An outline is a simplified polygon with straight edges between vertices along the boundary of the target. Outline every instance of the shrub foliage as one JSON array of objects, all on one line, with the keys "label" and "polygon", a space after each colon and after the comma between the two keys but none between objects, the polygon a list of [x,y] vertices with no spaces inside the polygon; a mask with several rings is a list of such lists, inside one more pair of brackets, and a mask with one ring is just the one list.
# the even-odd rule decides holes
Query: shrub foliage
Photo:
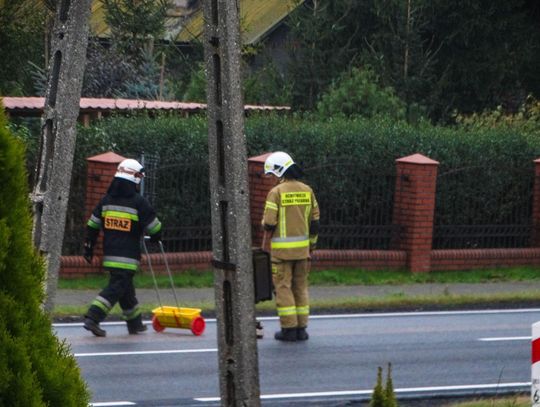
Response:
[{"label": "shrub foliage", "polygon": [[71,406],[76,407],[88,405],[89,396],[76,362],[67,345],[53,334],[50,319],[40,308],[43,297],[42,286],[44,275],[44,264],[34,249],[31,240],[31,230],[32,226],[30,206],[28,198],[28,185],[24,168],[24,151],[23,144],[16,140],[7,129],[7,124],[3,110],[0,105],[0,309],[0,361],[0,406],[12,407],[57,406]]},{"label": "shrub foliage", "polygon": [[[357,225],[391,222],[391,213],[382,220],[367,216],[375,205],[391,212],[391,205],[381,204],[370,195],[372,189],[383,188],[392,200],[393,184],[383,177],[395,175],[395,160],[418,152],[439,162],[437,190],[436,222],[446,225],[524,224],[530,221],[531,187],[534,177],[534,160],[540,156],[540,140],[537,136],[539,127],[530,121],[536,119],[535,110],[528,109],[530,119],[497,121],[485,119],[488,115],[460,119],[461,124],[454,127],[439,127],[422,121],[414,125],[387,117],[355,118],[274,114],[252,115],[247,118],[245,130],[249,157],[271,151],[287,150],[306,171],[307,180],[312,183],[321,201],[326,202],[322,222]],[[139,157],[141,153],[158,157],[159,188],[180,188],[181,202],[170,202],[162,209],[157,201],[156,209],[166,211],[168,219],[174,219],[179,225],[208,226],[210,222],[209,206],[200,204],[208,187],[206,164],[208,159],[206,118],[202,115],[183,118],[168,114],[152,117],[148,115],[118,116],[95,122],[92,127],[80,129],[76,147],[75,177],[85,177],[86,158],[110,150],[128,157]],[[165,181],[165,177],[179,177],[169,168],[181,166],[196,166],[203,170],[176,185]],[[80,199],[72,198],[70,217],[80,224],[84,221]],[[82,197],[84,185],[75,181],[71,197]],[[339,208],[341,213],[329,219],[329,208]],[[19,132],[22,138],[26,133]]]}]

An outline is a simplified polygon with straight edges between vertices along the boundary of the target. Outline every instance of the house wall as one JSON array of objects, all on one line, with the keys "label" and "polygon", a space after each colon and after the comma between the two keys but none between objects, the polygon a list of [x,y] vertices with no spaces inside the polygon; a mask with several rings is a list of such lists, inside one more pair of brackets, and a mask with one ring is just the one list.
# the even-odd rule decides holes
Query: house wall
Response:
[{"label": "house wall", "polygon": [[288,70],[288,66],[291,60],[291,49],[289,33],[290,31],[288,27],[284,24],[279,24],[273,31],[267,34],[261,42],[263,45],[260,53],[253,58],[250,64],[250,69],[253,71],[262,68],[268,64],[268,61],[271,61],[282,75],[286,74]]}]

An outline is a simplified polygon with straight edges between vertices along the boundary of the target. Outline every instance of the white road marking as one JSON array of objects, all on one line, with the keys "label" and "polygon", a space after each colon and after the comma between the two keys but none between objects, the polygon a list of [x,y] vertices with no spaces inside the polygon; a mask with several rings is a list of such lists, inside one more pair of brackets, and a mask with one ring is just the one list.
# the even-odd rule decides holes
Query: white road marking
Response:
[{"label": "white road marking", "polygon": [[[426,387],[398,388],[394,390],[396,394],[417,393],[425,393],[441,391],[485,390],[490,389],[517,389],[531,386],[531,382],[514,382],[510,383],[481,384],[471,385],[441,386]],[[332,397],[339,396],[366,396],[371,394],[374,390],[351,390],[349,391],[306,392],[302,393],[264,394],[260,396],[261,400],[281,399],[302,398]],[[136,403],[127,401],[119,401],[117,402],[105,402],[91,403],[89,407],[100,407],[127,406],[136,405]],[[201,397],[193,399],[196,401],[205,402],[216,402],[220,400],[220,397]]]},{"label": "white road marking", "polygon": [[456,315],[470,315],[493,314],[531,313],[540,313],[540,308],[529,308],[525,309],[510,309],[488,310],[472,310],[450,311],[432,311],[410,312],[400,312],[378,313],[347,314],[317,315],[310,315],[310,319],[321,319],[344,318],[372,318],[395,317],[435,316]]},{"label": "white road marking", "polygon": [[[501,314],[524,313],[540,313],[540,308],[531,308],[529,309],[494,310],[445,311],[405,312],[381,313],[343,314],[321,315],[311,315],[310,319],[357,318],[369,318],[431,316],[459,315]],[[418,393],[475,390],[500,389],[514,389],[527,388],[531,386],[531,382],[516,382],[512,383],[481,384],[471,385],[404,388],[393,389],[397,394]],[[339,396],[370,395],[373,390],[351,390],[347,391],[338,391],[318,392],[271,394],[261,395],[261,399],[309,398]],[[174,353],[186,353],[217,352],[217,348],[197,349],[173,350],[147,351],[121,352],[79,353],[73,355],[77,357],[89,357],[135,355],[169,354]],[[106,402],[91,403],[90,407],[132,406],[137,404],[129,401],[112,401]],[[510,341],[531,340],[531,336],[521,337],[496,337],[478,338],[479,341]],[[53,327],[81,327],[83,323],[56,323]],[[212,402],[219,401],[221,397],[201,397],[192,400],[204,402]],[[124,321],[116,322],[103,322],[102,325],[125,325]],[[258,320],[277,320],[277,317],[259,317]],[[216,319],[205,319],[206,322],[216,322]],[[144,323],[151,324],[150,320]]]},{"label": "white road marking", "polygon": [[[531,382],[515,382],[513,383],[506,383],[484,384],[468,385],[446,386],[423,387],[409,388],[398,388],[394,390],[396,394],[403,393],[423,393],[441,391],[485,390],[488,389],[507,389],[529,387],[531,386]],[[271,394],[265,395],[261,395],[261,400],[276,399],[301,398],[340,396],[351,396],[370,395],[373,390],[352,390],[350,391],[339,391],[296,393]],[[220,400],[220,397],[203,397],[201,398],[195,398],[194,401],[209,402],[215,402]]]},{"label": "white road marking", "polygon": [[526,340],[529,341],[533,338],[530,336],[523,336],[521,337],[494,337],[478,338],[479,341],[491,342],[502,341],[522,341]]},{"label": "white road marking", "polygon": [[118,352],[106,352],[84,353],[75,353],[74,356],[77,357],[91,357],[114,356],[141,355],[171,354],[186,353],[196,353],[213,352],[217,352],[217,348],[210,348],[206,349],[193,349],[171,350],[164,350],[142,351]]},{"label": "white road marking", "polygon": [[[473,310],[451,311],[433,311],[411,312],[368,313],[348,314],[310,315],[310,319],[325,319],[348,318],[371,318],[398,317],[433,316],[456,315],[469,315],[492,314],[534,313],[540,313],[540,308],[529,308],[525,309],[509,309],[487,310]],[[56,323],[52,324],[55,328],[66,327],[82,327],[83,323],[81,322],[74,323]],[[109,322],[103,322],[99,325],[107,326],[125,325],[125,321],[113,321]],[[278,316],[271,316],[269,317],[257,317],[257,320],[277,320]],[[210,323],[215,323],[217,319],[213,318],[205,319],[205,322]],[[144,321],[145,324],[151,324],[151,321]]]}]

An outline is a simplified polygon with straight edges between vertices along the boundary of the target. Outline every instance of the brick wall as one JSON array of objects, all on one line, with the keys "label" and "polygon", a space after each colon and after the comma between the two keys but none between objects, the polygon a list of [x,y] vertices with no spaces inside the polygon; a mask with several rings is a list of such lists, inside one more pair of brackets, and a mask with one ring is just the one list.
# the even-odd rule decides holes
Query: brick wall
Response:
[{"label": "brick wall", "polygon": [[[533,248],[516,249],[432,250],[433,222],[435,206],[435,196],[438,162],[419,154],[416,154],[396,160],[396,180],[393,222],[401,226],[401,232],[398,238],[392,242],[392,250],[318,250],[314,253],[312,267],[316,269],[339,267],[352,267],[372,270],[383,269],[407,269],[413,272],[427,272],[433,270],[465,270],[475,268],[487,268],[530,265],[540,265],[540,159],[535,161],[535,181],[533,201]],[[267,193],[275,184],[275,179],[264,176],[263,165],[269,153],[248,159],[248,164],[253,247],[260,246],[262,238],[261,222]],[[88,159],[88,176],[85,212],[88,217],[93,208],[106,191],[114,175],[117,164],[124,158],[113,153],[106,153]],[[200,270],[210,270],[211,252],[189,252],[187,253],[167,253],[167,260],[171,270],[176,271],[191,269]],[[62,278],[102,272],[100,254],[97,250],[92,265],[88,265],[81,256],[63,256],[61,271]],[[164,271],[163,257],[151,253],[151,260],[155,271],[159,273]],[[146,257],[143,256],[142,265],[143,270],[147,270]]]},{"label": "brick wall", "polygon": [[397,172],[393,216],[393,222],[401,226],[400,238],[392,244],[407,253],[407,267],[413,272],[426,272],[430,270],[430,255],[432,247],[433,223],[435,204],[435,191],[438,163],[420,154],[416,154],[396,160],[396,166]]},{"label": "brick wall", "polygon": [[507,249],[473,249],[433,250],[431,253],[431,270],[436,271],[477,269],[484,268],[512,267],[521,266],[540,266],[540,248],[509,248]]},{"label": "brick wall", "polygon": [[87,158],[87,183],[85,199],[85,219],[89,218],[92,211],[100,200],[105,194],[116,172],[118,164],[126,158],[124,157],[112,152],[108,152],[106,153]]},{"label": "brick wall", "polygon": [[[87,182],[85,198],[85,223],[89,218],[93,210],[107,191],[114,177],[119,163],[126,158],[112,152],[102,154],[87,158]],[[79,261],[71,260],[67,262],[65,271],[63,261],[61,272],[67,274],[73,273],[77,274],[81,268],[87,273],[91,272],[95,273],[103,271],[101,265],[103,253],[102,242],[102,234],[100,234],[94,249],[94,257],[91,266],[85,262],[81,265]],[[70,264],[69,268],[67,264]]]},{"label": "brick wall", "polygon": [[260,247],[262,242],[263,230],[261,225],[266,197],[271,188],[276,184],[276,178],[264,176],[264,163],[266,159],[271,153],[267,153],[256,157],[253,157],[248,160],[248,173],[250,193],[250,212],[252,228],[252,236],[253,246]]}]

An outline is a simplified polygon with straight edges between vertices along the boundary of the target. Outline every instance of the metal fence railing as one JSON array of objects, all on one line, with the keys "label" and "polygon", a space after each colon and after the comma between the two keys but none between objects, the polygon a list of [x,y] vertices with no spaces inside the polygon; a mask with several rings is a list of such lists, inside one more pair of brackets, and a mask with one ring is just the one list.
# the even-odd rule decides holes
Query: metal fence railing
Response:
[{"label": "metal fence railing", "polygon": [[156,210],[163,224],[162,237],[166,250],[170,252],[201,251],[211,250],[212,241],[209,186],[208,175],[208,166],[206,162],[191,164],[179,164],[175,163],[162,165],[158,159],[150,166],[146,163],[146,174],[144,188],[144,193]]},{"label": "metal fence railing", "polygon": [[532,230],[532,200],[534,176],[534,169],[507,169],[495,171],[478,167],[471,167],[442,173],[438,176],[437,185],[435,219],[433,242],[433,249],[480,248],[508,248],[529,247]]},{"label": "metal fence railing", "polygon": [[[495,175],[490,169],[472,167],[439,173],[437,181],[433,245],[434,249],[528,247],[532,230],[532,200],[534,176],[533,169],[506,170]],[[392,168],[386,173],[367,170],[344,160],[331,160],[318,166],[305,169],[305,180],[315,191],[321,210],[321,223],[318,248],[341,250],[349,249],[390,250],[392,242],[399,240],[400,226],[391,224],[394,201],[395,175]],[[208,164],[204,162],[186,165],[177,163],[165,164],[155,157],[145,157],[146,176],[142,192],[151,201],[164,225],[163,238],[167,251],[174,252],[211,250],[212,242],[208,172]],[[63,248],[63,255],[81,254],[85,225],[84,213],[86,178],[86,166],[76,166],[73,173]]]},{"label": "metal fence railing", "polygon": [[[322,214],[318,247],[326,249],[388,249],[391,241],[395,237],[399,227],[392,224],[392,206],[395,175],[367,173],[357,166],[339,162],[331,162],[320,166],[306,169],[306,182],[312,186],[318,199]],[[163,222],[163,238],[168,251],[188,251],[211,250],[211,224],[209,194],[208,171],[206,163],[187,165],[176,164],[162,166],[158,165],[153,169],[147,168],[147,175],[144,188]]]},{"label": "metal fence railing", "polygon": [[66,216],[66,221],[62,252],[63,255],[79,255],[83,253],[83,248],[86,225],[85,212],[85,200],[87,176],[86,165],[81,166],[74,166],[72,173],[68,206]]},{"label": "metal fence railing", "polygon": [[395,184],[395,174],[387,174],[368,170],[347,160],[341,161],[337,160],[325,163],[319,166],[306,169],[306,182],[313,188],[321,210],[320,230],[318,248],[342,250],[347,249],[367,249],[380,250],[389,249],[391,242],[398,236],[400,226],[392,224],[392,215]]}]

